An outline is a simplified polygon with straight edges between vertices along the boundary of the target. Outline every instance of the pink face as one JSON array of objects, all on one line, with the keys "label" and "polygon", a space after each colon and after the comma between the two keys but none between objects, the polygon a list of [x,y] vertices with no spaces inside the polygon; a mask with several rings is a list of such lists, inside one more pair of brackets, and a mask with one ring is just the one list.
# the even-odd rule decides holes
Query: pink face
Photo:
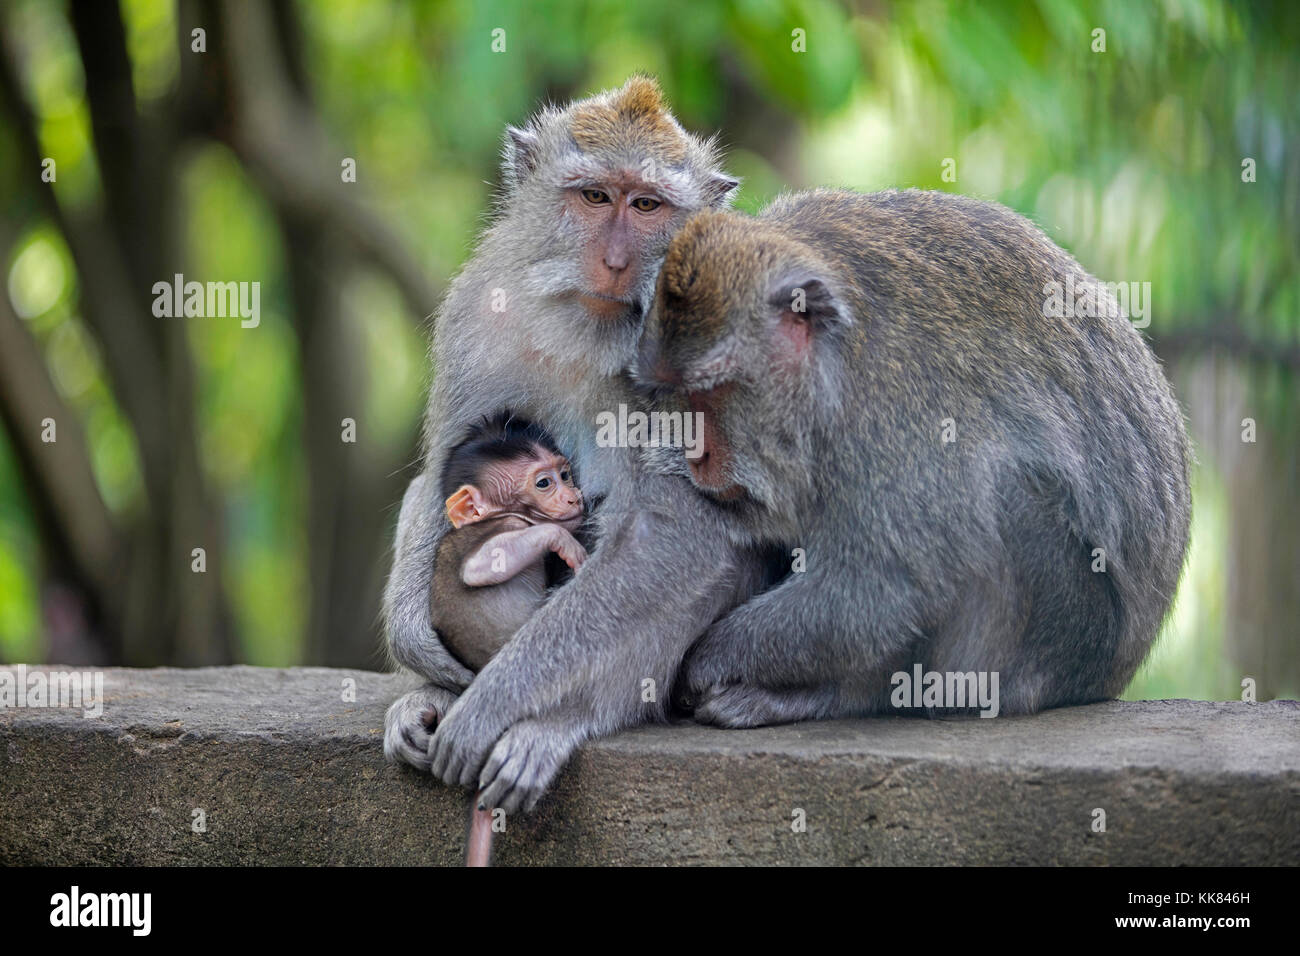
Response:
[{"label": "pink face", "polygon": [[536,444],[529,453],[517,458],[484,465],[476,484],[464,484],[446,499],[445,508],[453,527],[459,528],[507,513],[521,513],[536,521],[557,523],[572,531],[577,530],[584,518],[583,495],[576,485],[567,459]]},{"label": "pink face", "polygon": [[727,469],[731,459],[731,448],[724,431],[718,426],[721,418],[720,410],[725,407],[734,389],[734,384],[727,383],[712,389],[688,393],[687,397],[691,412],[700,415],[702,430],[698,457],[687,459],[695,484],[722,500],[732,500],[743,494],[743,489],[733,483],[727,476]]},{"label": "pink face", "polygon": [[585,247],[581,262],[586,291],[581,296],[584,307],[593,315],[602,318],[617,318],[625,315],[644,279],[642,269],[655,257],[648,252],[665,241],[666,230],[676,210],[654,187],[633,174],[624,174],[599,182],[576,185],[566,193],[567,214],[580,224],[585,236]]},{"label": "pink face", "polygon": [[496,504],[504,510],[522,510],[541,520],[561,523],[572,530],[580,524],[583,516],[583,495],[574,482],[570,465],[566,458],[535,446],[533,456],[490,467],[484,477],[484,483]]}]

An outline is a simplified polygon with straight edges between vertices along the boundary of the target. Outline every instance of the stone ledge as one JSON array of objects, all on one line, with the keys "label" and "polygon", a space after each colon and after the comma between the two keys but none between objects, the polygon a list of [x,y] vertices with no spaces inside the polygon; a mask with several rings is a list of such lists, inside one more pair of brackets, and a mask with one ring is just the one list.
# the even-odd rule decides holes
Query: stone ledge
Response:
[{"label": "stone ledge", "polygon": [[[585,745],[534,815],[511,819],[495,850],[497,864],[1024,864],[1045,865],[1294,864],[1300,857],[1300,702],[1211,703],[1176,700],[1106,703],[1022,717],[946,720],[895,717],[728,731],[689,725],[645,727]],[[0,709],[0,864],[335,864],[456,865],[461,862],[469,797],[411,769],[386,765],[381,750],[385,707],[412,683],[411,677],[327,668],[230,668],[105,670],[105,712],[94,720],[60,709]],[[1092,833],[1092,810],[1105,809],[1106,833]],[[791,832],[794,809],[806,811],[807,832]],[[205,811],[207,833],[191,832],[193,810]],[[356,703],[342,700],[347,678],[355,679]]]}]

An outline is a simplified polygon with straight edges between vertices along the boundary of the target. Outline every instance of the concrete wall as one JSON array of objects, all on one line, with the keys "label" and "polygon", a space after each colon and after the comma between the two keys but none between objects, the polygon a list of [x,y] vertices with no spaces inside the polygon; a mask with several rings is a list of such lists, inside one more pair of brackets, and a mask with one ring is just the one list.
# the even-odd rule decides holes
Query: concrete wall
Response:
[{"label": "concrete wall", "polygon": [[[897,717],[724,732],[692,725],[642,728],[585,745],[534,815],[512,819],[497,840],[497,864],[1294,864],[1300,857],[1300,702],[1247,704],[1174,701],[1099,704],[1022,718],[931,720]],[[386,764],[382,754],[383,711],[412,679],[358,670],[233,668],[106,670],[103,716],[87,720],[78,711],[43,708],[0,709],[0,864],[460,864],[470,794],[445,788],[426,775]],[[1093,832],[1094,807],[1105,810],[1106,832]],[[205,811],[206,833],[191,830],[195,809]],[[806,832],[792,830],[796,809],[806,814]],[[354,681],[355,702],[343,697]]]}]

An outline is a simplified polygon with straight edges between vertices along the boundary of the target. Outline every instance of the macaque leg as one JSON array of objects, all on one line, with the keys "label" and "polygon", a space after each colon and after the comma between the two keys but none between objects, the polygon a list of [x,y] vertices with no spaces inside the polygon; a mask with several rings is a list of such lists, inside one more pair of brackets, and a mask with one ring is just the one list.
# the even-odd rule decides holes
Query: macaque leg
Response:
[{"label": "macaque leg", "polygon": [[[680,693],[700,721],[734,728],[843,716],[870,710],[878,689],[862,685],[862,676],[877,673],[892,657],[897,636],[910,634],[911,606],[906,588],[885,589],[873,578],[829,580],[810,573],[796,575],[735,609],[714,624],[691,651],[682,666]],[[825,593],[843,594],[852,606],[877,608],[870,621],[845,622],[839,609],[825,600]]]},{"label": "macaque leg", "polygon": [[829,717],[835,714],[836,694],[832,686],[776,689],[744,684],[716,686],[707,691],[691,715],[698,722],[717,726],[737,728],[763,726]]},{"label": "macaque leg", "polygon": [[466,559],[462,572],[462,579],[467,586],[474,587],[496,585],[512,579],[526,567],[534,564],[552,550],[574,569],[580,566],[587,556],[584,548],[564,527],[554,524],[540,524],[513,531],[504,532],[489,539]]}]

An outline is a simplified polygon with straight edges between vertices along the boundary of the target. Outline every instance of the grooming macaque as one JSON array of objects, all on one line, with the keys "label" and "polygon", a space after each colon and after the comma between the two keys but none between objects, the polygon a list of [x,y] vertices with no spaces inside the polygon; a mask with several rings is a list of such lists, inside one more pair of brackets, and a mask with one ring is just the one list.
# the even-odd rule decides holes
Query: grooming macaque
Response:
[{"label": "grooming macaque", "polygon": [[545,600],[549,588],[557,582],[556,569],[547,567],[551,553],[575,571],[588,555],[573,534],[583,522],[583,500],[567,461],[543,429],[505,413],[474,427],[467,438],[449,453],[441,481],[451,528],[437,549],[432,590],[431,620],[446,647],[467,667],[478,672]]},{"label": "grooming macaque", "polygon": [[[497,216],[452,284],[437,317],[432,358],[436,372],[427,410],[422,470],[406,491],[398,523],[394,564],[385,595],[385,623],[392,656],[430,681],[390,707],[385,726],[385,753],[433,772],[447,783],[482,786],[481,803],[511,811],[533,805],[578,744],[594,735],[662,717],[672,682],[688,645],[739,599],[753,560],[729,543],[726,514],[693,490],[676,455],[653,462],[638,449],[598,447],[593,426],[600,412],[645,406],[623,369],[632,361],[659,262],[673,234],[695,210],[726,205],[737,184],[720,170],[714,146],[685,132],[666,108],[654,81],[636,76],[620,89],[539,113],[524,128],[508,130]],[[472,423],[507,406],[548,431],[578,469],[587,501],[595,506],[595,546],[580,574],[554,592],[477,675],[460,663],[437,636],[430,607],[436,549],[449,528],[440,481],[446,453]]]},{"label": "grooming macaque", "polygon": [[[732,726],[889,711],[889,675],[920,665],[937,672],[999,672],[1002,714],[1111,698],[1122,690],[1146,654],[1169,607],[1182,567],[1189,527],[1188,447],[1181,412],[1153,355],[1104,287],[1029,222],[1001,206],[937,192],[852,193],[821,191],[782,197],[755,219],[730,212],[701,212],[676,235],[666,256],[640,350],[639,378],[704,417],[702,455],[688,462],[694,484],[726,509],[738,540],[804,548],[807,568],[738,607],[711,628],[685,662],[685,689],[699,719]],[[1064,318],[1046,317],[1045,302],[1068,281],[1093,293],[1092,305]]]},{"label": "grooming macaque", "polygon": [[[1152,355],[1122,315],[1044,318],[1050,283],[1102,288],[1028,221],[998,206],[936,193],[808,194],[780,200],[758,219],[705,211],[669,243],[693,212],[724,207],[736,183],[718,170],[713,147],[686,134],[664,107],[653,81],[634,77],[624,88],[543,113],[507,137],[501,210],[439,311],[423,468],[404,497],[384,612],[392,655],[430,681],[393,704],[386,720],[385,751],[454,784],[482,786],[479,805],[529,809],[583,739],[661,717],[679,688],[699,719],[733,727],[889,710],[890,675],[898,671],[999,671],[1002,714],[1096,699],[1117,694],[1146,653],[1178,580],[1189,528],[1187,447],[1181,414]],[[436,636],[429,602],[435,552],[448,528],[439,481],[446,452],[469,424],[505,406],[540,424],[569,452],[595,511],[595,546],[580,574],[554,592],[474,678]],[[633,363],[658,263],[668,249],[639,360],[639,377],[677,407],[704,413],[704,455],[596,446],[593,424],[602,411],[651,407],[622,369]],[[801,566],[755,597],[763,553],[773,548],[802,550]]]}]

